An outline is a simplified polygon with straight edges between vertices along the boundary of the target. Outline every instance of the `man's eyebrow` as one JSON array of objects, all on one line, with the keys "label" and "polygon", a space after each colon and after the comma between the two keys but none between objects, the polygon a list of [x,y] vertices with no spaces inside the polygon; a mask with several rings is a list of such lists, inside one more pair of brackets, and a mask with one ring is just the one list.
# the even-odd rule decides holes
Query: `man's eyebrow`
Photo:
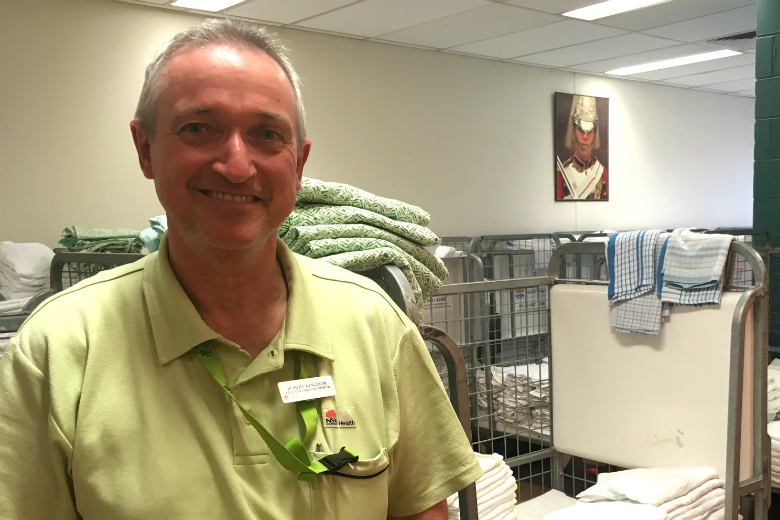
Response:
[{"label": "man's eyebrow", "polygon": [[205,106],[197,106],[193,106],[187,107],[182,110],[178,112],[177,116],[198,115],[205,114],[213,112],[213,109]]},{"label": "man's eyebrow", "polygon": [[284,115],[278,113],[265,111],[254,112],[258,119],[284,122],[289,124],[291,122],[290,118]]}]

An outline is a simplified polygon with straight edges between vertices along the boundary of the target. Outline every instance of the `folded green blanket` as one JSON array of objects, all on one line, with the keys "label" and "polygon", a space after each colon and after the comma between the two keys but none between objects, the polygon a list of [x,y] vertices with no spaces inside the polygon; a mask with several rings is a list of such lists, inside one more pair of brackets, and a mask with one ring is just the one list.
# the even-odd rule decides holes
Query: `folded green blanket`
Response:
[{"label": "folded green blanket", "polygon": [[408,259],[392,248],[377,248],[369,250],[343,253],[322,257],[321,260],[354,272],[360,272],[391,264],[396,265],[403,273],[410,283],[418,308],[422,310],[422,303],[439,289],[429,286],[430,279],[420,278],[418,279]]},{"label": "folded green blanket", "polygon": [[419,207],[393,199],[384,198],[345,184],[321,181],[303,177],[302,184],[297,196],[297,204],[325,204],[343,206],[349,206],[364,209],[387,217],[391,219],[426,226],[430,221],[430,215]]},{"label": "folded green blanket", "polygon": [[62,231],[59,243],[67,247],[74,246],[78,241],[124,239],[131,239],[139,237],[140,231],[136,230],[120,228],[112,229],[93,228],[81,226],[71,226],[66,228]]},{"label": "folded green blanket", "polygon": [[278,233],[283,239],[290,228],[304,226],[309,226],[321,224],[368,224],[385,230],[400,236],[422,246],[432,245],[438,243],[438,238],[431,230],[416,224],[397,221],[368,210],[347,206],[312,205],[307,204],[296,206],[292,213],[279,228]]},{"label": "folded green blanket", "polygon": [[[375,239],[388,242],[399,248],[420,262],[442,281],[447,278],[449,273],[441,260],[424,248],[388,231],[364,224],[345,224],[333,225],[323,224],[321,225],[293,227],[288,230],[283,239],[290,249],[294,252],[308,256],[307,249],[308,244],[314,241],[320,242],[329,239]],[[351,244],[348,249],[331,253],[357,250]],[[371,249],[375,247],[360,247],[364,249]],[[355,244],[365,245],[364,241]],[[346,242],[339,242],[340,245]]]},{"label": "folded green blanket", "polygon": [[80,240],[71,246],[68,246],[68,251],[75,252],[89,252],[112,253],[140,253],[144,245],[143,241],[138,238],[126,238],[124,239],[90,240]]},{"label": "folded green blanket", "polygon": [[[355,257],[361,262],[367,262],[373,266],[359,269],[353,265],[352,270],[363,271],[378,266],[373,264],[376,258],[388,259],[392,256],[392,263],[399,266],[407,277],[414,290],[413,278],[419,286],[419,291],[415,291],[416,301],[420,306],[442,286],[442,279],[438,277],[419,261],[399,247],[387,241],[367,238],[346,238],[342,239],[328,239],[311,241],[302,248],[302,254],[312,258],[332,257],[337,254],[343,261],[353,262]],[[410,272],[412,277],[407,276]]]}]

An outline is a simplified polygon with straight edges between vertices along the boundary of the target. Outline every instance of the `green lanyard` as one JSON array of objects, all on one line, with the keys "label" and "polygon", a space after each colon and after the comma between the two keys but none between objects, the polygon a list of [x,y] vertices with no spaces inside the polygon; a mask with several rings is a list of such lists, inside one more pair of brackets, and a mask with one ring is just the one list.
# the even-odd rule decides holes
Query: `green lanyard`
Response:
[{"label": "green lanyard", "polygon": [[[217,354],[208,342],[196,347],[197,357],[201,363],[236,404],[244,416],[264,440],[278,462],[286,469],[296,474],[298,480],[310,482],[319,474],[334,473],[348,463],[357,462],[359,456],[343,447],[340,452],[312,462],[304,445],[310,441],[315,433],[319,419],[316,405],[311,401],[299,401],[295,404],[305,424],[306,432],[303,442],[293,436],[283,445],[267,431],[238,401],[228,385],[223,366]],[[297,379],[308,378],[308,372],[303,364],[303,354],[296,351],[297,363],[299,367]]]}]

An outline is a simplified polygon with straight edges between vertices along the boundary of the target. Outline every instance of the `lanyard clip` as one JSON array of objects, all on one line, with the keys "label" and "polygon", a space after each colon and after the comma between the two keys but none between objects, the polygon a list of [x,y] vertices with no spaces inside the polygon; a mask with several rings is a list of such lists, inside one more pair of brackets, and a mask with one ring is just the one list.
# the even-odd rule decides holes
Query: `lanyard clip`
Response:
[{"label": "lanyard clip", "polygon": [[319,462],[326,467],[328,471],[324,473],[334,473],[348,464],[357,462],[359,458],[357,455],[351,452],[344,447],[343,446],[339,452],[319,459]]}]

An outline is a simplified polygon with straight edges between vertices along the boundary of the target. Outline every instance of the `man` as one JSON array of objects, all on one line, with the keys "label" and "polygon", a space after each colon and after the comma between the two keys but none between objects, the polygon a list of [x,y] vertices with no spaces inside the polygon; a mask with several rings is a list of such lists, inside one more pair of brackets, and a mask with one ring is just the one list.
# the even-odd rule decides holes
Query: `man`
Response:
[{"label": "man", "polygon": [[[238,519],[340,519],[383,520],[388,517],[433,520],[447,519],[446,497],[477,479],[481,473],[416,329],[372,282],[349,272],[292,254],[275,235],[292,208],[312,142],[306,138],[298,78],[276,41],[255,25],[224,20],[209,22],[174,37],[149,66],[132,131],[142,171],[153,182],[170,224],[158,252],[136,263],[101,274],[47,301],[31,316],[12,341],[0,365],[0,518],[29,520]],[[332,377],[325,390],[297,404],[284,401],[314,377]]]},{"label": "man", "polygon": [[595,97],[574,95],[565,140],[565,147],[574,150],[574,154],[567,160],[563,164],[557,156],[556,173],[556,200],[603,200],[608,198],[608,175],[607,170],[593,154],[593,150],[600,148],[600,140]]}]

